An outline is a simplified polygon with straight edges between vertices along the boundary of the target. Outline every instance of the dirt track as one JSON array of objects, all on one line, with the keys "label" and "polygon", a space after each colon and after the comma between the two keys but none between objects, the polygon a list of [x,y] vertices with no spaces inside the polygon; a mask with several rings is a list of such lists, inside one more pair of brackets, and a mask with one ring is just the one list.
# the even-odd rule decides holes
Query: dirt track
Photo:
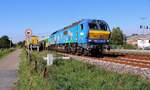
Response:
[{"label": "dirt track", "polygon": [[16,82],[17,78],[17,71],[19,64],[19,58],[20,60],[19,56],[21,52],[20,48],[19,50],[18,48],[17,50],[11,53],[7,56],[1,59],[0,62],[0,90],[12,90],[13,89],[15,85],[13,84]]}]

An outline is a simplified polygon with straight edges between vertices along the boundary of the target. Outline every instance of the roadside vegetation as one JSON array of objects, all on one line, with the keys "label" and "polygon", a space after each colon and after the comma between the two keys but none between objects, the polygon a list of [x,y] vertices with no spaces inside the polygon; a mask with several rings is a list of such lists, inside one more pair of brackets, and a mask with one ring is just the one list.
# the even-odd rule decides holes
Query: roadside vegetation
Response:
[{"label": "roadside vegetation", "polygon": [[[47,68],[46,63],[42,58],[42,57],[47,55],[45,54],[49,52],[42,52],[38,53],[36,52],[32,53],[31,59],[29,61],[27,58],[27,54],[24,50],[21,56],[22,59],[20,63],[19,74],[19,79],[17,85],[17,90],[150,90],[150,79],[143,78],[140,76],[133,75],[129,74],[120,74],[102,69],[98,67],[85,63],[71,59],[72,60],[62,60],[60,59],[55,61],[53,65],[48,67]],[[57,54],[55,53],[54,53],[55,55]],[[46,67],[47,69],[47,70],[45,69]]]},{"label": "roadside vegetation", "polygon": [[0,52],[0,58],[1,58],[7,55],[11,52],[15,50],[14,48],[9,48],[11,49],[1,49]]}]

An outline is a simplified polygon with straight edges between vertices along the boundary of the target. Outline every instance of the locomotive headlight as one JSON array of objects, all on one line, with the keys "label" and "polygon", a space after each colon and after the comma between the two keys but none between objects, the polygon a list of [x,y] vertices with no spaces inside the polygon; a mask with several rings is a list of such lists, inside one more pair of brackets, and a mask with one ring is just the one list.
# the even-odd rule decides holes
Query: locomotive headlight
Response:
[{"label": "locomotive headlight", "polygon": [[82,32],[79,34],[82,36],[84,36],[84,33]]},{"label": "locomotive headlight", "polygon": [[94,40],[94,42],[97,42],[97,40]]},{"label": "locomotive headlight", "polygon": [[90,42],[93,41],[89,39],[88,41]]}]

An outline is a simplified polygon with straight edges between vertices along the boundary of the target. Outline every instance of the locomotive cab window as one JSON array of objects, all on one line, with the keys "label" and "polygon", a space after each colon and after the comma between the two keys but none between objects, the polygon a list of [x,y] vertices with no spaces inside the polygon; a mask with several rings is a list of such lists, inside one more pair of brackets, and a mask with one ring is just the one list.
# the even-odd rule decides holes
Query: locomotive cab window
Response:
[{"label": "locomotive cab window", "polygon": [[98,22],[99,30],[107,31],[110,31],[108,24],[102,21],[98,21],[97,24]]},{"label": "locomotive cab window", "polygon": [[99,23],[100,30],[108,31],[107,30],[107,25],[103,23],[101,23],[100,25]]},{"label": "locomotive cab window", "polygon": [[80,27],[81,30],[83,30],[83,24],[81,24]]},{"label": "locomotive cab window", "polygon": [[91,29],[98,30],[98,27],[96,23],[89,23],[89,28]]}]

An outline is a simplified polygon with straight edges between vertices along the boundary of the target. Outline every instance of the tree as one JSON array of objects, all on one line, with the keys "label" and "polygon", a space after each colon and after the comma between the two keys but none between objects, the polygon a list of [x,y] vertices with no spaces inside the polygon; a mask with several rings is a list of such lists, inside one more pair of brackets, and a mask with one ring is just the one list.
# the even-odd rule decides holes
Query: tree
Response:
[{"label": "tree", "polygon": [[113,28],[111,35],[111,36],[110,40],[111,44],[118,45],[123,45],[124,40],[124,36],[123,33],[119,27],[115,28]]},{"label": "tree", "polygon": [[9,37],[5,35],[1,37],[1,39],[9,41]]},{"label": "tree", "polygon": [[25,44],[25,40],[23,41],[21,41],[17,43],[18,46],[23,47]]},{"label": "tree", "polygon": [[1,37],[0,40],[0,48],[7,48],[12,47],[9,45],[12,45],[12,41],[10,41],[8,36],[5,35]]}]

